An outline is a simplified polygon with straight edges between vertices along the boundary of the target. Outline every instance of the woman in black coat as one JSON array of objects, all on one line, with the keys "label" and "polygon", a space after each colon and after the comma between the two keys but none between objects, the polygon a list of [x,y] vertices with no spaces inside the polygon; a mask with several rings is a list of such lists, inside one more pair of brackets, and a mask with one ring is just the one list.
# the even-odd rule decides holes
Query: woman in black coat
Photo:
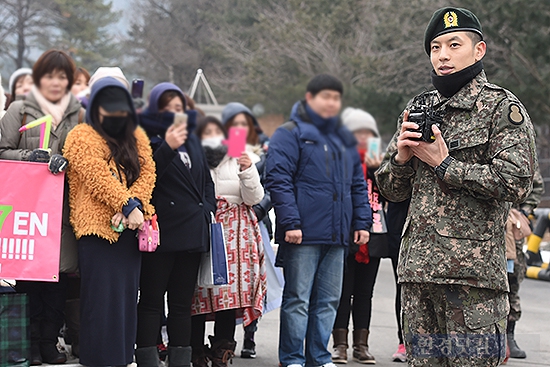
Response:
[{"label": "woman in black coat", "polygon": [[[161,242],[156,252],[143,254],[140,287],[140,298],[138,306],[138,324],[136,360],[139,367],[158,367],[157,339],[161,325],[161,318],[164,311],[164,293],[168,291],[168,301],[169,313],[167,320],[167,328],[169,340],[168,357],[172,366],[189,366],[191,357],[190,337],[191,329],[191,304],[197,279],[201,254],[209,250],[209,227],[211,215],[216,209],[214,187],[204,153],[199,140],[192,132],[195,126],[196,111],[185,111],[185,99],[181,89],[170,83],[161,83],[152,89],[148,107],[140,117],[141,124],[150,137],[154,152],[153,157],[156,163],[157,179],[152,201],[156,209],[161,235]],[[173,125],[175,113],[187,113],[188,124]]]}]

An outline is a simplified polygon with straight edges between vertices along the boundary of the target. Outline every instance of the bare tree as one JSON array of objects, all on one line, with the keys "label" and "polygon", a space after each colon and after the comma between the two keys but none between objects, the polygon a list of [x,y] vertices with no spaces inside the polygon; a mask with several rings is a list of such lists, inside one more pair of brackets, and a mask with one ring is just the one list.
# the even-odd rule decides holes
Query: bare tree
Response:
[{"label": "bare tree", "polygon": [[0,34],[0,50],[2,57],[6,57],[14,63],[16,68],[22,67],[25,63],[30,64],[28,56],[32,42],[36,37],[48,32],[55,21],[55,5],[53,1],[49,0],[0,0],[0,17],[3,21],[3,28]]}]

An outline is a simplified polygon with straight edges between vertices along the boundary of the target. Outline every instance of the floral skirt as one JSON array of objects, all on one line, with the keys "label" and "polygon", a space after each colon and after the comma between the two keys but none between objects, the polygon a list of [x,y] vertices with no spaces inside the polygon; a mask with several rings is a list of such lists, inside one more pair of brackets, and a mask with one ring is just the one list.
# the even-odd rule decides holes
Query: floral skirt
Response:
[{"label": "floral skirt", "polygon": [[259,225],[256,216],[251,207],[244,204],[231,204],[222,198],[218,198],[218,206],[216,214],[216,222],[222,223],[226,242],[229,278],[229,284],[224,286],[204,287],[196,287],[191,314],[209,314],[219,311],[231,309],[238,309],[237,316],[242,317],[245,327],[262,315],[266,293],[266,273],[263,244]]}]

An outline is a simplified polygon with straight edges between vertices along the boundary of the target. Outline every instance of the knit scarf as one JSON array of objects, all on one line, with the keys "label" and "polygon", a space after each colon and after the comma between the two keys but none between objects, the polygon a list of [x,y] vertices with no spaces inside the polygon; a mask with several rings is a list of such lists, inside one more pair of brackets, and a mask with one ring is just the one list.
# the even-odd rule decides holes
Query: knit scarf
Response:
[{"label": "knit scarf", "polygon": [[203,146],[208,165],[211,169],[218,167],[219,165],[226,155],[228,150],[227,146],[223,145],[220,145],[222,146],[216,148],[212,148],[207,146]]},{"label": "knit scarf", "polygon": [[57,127],[60,124],[69,105],[71,98],[70,92],[66,92],[64,96],[56,103],[53,103],[45,98],[35,86],[33,86],[31,92],[36,100],[42,111],[46,115],[52,115],[52,126],[55,131]]},{"label": "knit scarf", "polygon": [[[150,137],[158,136],[164,139],[164,136],[169,127],[174,123],[174,113],[168,112],[152,112],[146,109],[139,115],[140,124]],[[187,125],[187,129],[190,135],[196,128],[197,111],[193,110],[188,110],[184,112],[188,115]]]}]

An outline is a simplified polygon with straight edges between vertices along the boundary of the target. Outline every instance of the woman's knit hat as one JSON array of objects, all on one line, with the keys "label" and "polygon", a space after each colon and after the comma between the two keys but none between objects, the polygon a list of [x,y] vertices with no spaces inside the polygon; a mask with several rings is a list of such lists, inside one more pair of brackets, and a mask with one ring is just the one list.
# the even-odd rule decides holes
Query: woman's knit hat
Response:
[{"label": "woman's knit hat", "polygon": [[375,119],[371,114],[363,110],[355,108],[349,107],[344,109],[341,116],[343,124],[352,132],[360,130],[365,129],[372,131],[376,137],[380,136]]}]

